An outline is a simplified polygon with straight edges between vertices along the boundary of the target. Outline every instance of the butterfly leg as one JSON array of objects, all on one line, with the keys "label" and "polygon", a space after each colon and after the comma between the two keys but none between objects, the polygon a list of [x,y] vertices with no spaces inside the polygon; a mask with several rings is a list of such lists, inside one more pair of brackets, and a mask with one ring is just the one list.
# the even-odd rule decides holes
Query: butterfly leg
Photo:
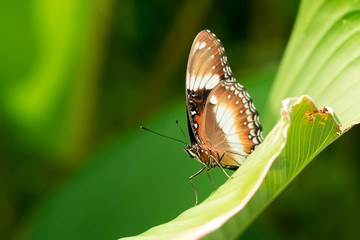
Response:
[{"label": "butterfly leg", "polygon": [[194,187],[192,180],[195,176],[199,175],[207,166],[204,166],[203,168],[198,171],[198,172],[191,176],[189,178],[190,183],[195,193],[196,199],[195,207],[198,203],[198,196],[197,192]]},{"label": "butterfly leg", "polygon": [[222,170],[224,173],[228,178],[232,178],[233,177],[229,176],[225,170],[220,163],[220,162],[225,154],[225,152],[220,159],[218,162],[213,156],[208,156],[211,157]]},{"label": "butterfly leg", "polygon": [[215,189],[216,189],[216,186],[211,177],[209,173],[209,171],[213,168],[208,168],[206,171],[207,174]]}]

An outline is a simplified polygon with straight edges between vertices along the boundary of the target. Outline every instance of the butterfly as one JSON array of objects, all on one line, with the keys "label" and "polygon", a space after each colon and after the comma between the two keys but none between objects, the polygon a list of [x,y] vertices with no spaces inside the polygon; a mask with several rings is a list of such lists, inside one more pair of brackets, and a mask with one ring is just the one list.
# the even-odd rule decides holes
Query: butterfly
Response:
[{"label": "butterfly", "polygon": [[186,74],[186,97],[187,119],[189,134],[191,143],[185,147],[185,150],[191,158],[193,158],[203,164],[203,168],[189,178],[196,195],[196,205],[198,201],[197,193],[191,180],[207,168],[207,174],[209,170],[215,167],[220,167],[229,178],[231,177],[225,172],[224,168],[235,170],[240,167],[251,152],[263,141],[258,113],[251,98],[245,88],[236,81],[228,63],[224,48],[219,39],[212,33],[208,30],[202,30],[196,37],[193,42],[189,56]]}]

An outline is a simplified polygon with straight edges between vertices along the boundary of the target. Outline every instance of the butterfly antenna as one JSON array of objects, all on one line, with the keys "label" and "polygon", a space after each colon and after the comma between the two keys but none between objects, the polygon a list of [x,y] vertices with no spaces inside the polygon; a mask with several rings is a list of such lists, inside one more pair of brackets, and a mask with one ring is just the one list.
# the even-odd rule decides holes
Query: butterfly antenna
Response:
[{"label": "butterfly antenna", "polygon": [[186,137],[186,136],[183,130],[180,125],[178,120],[176,118],[175,120],[176,124],[177,124],[181,131],[183,135],[187,142],[188,141],[190,140]]},{"label": "butterfly antenna", "polygon": [[148,131],[163,137],[177,141],[185,144],[187,145],[189,144],[181,140],[170,137],[156,132],[149,129],[145,127],[141,126],[140,127],[140,128]]}]

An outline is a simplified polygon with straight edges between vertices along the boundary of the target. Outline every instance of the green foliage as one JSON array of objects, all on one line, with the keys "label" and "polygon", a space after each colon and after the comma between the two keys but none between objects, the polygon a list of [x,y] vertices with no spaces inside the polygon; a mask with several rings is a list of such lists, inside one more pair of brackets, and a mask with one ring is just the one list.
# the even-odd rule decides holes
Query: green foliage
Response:
[{"label": "green foliage", "polygon": [[[360,120],[359,98],[360,82],[359,14],[360,2],[353,0],[302,0],[294,29],[274,85],[270,88],[276,69],[272,68],[238,69],[233,66],[246,66],[246,52],[250,51],[248,59],[260,54],[264,59],[270,53],[262,50],[275,39],[264,38],[260,33],[270,29],[263,23],[275,17],[260,17],[261,11],[252,16],[255,28],[244,25],[248,9],[237,1],[226,5],[205,0],[196,4],[189,0],[179,7],[144,1],[124,1],[115,9],[109,52],[105,53],[107,29],[113,1],[68,1],[60,3],[40,0],[21,4],[9,2],[0,3],[0,22],[5,23],[0,40],[0,122],[4,127],[0,131],[6,138],[0,149],[1,166],[0,189],[10,195],[20,188],[25,200],[14,205],[8,203],[7,196],[0,196],[0,211],[4,217],[0,219],[10,219],[14,206],[19,206],[21,213],[14,238],[33,239],[115,239],[140,233],[136,238],[192,238],[203,235],[208,239],[236,239],[304,168],[315,157],[344,131]],[[181,145],[139,130],[137,125],[141,124],[170,136],[182,137],[173,121],[177,117],[182,125],[186,126],[184,102],[171,98],[184,83],[184,74],[176,78],[176,71],[184,72],[186,57],[191,40],[201,26],[216,32],[230,25],[226,16],[236,16],[235,25],[222,38],[237,79],[248,89],[260,114],[266,139],[229,180],[207,197],[213,189],[205,173],[193,181],[203,203],[193,208],[194,196],[187,178],[202,166],[188,158]],[[329,165],[324,171],[337,171],[329,174],[341,180],[346,188],[336,186],[344,192],[354,192],[355,171],[350,179],[349,167],[340,173],[338,165]],[[90,142],[101,143],[95,132],[107,130],[106,134],[122,135],[94,149]],[[45,159],[49,155],[62,160],[61,164],[39,170],[38,158]],[[60,171],[72,176],[66,183],[55,185],[44,200],[40,194],[48,190],[45,186],[61,182]],[[209,172],[218,187],[227,179],[218,168]],[[84,154],[90,155],[90,162],[78,171],[67,166],[82,160]],[[341,145],[334,154],[327,154],[326,160],[345,158],[343,154],[346,146]],[[233,30],[246,27],[251,40],[245,40]],[[103,85],[97,85],[100,70],[103,65],[105,70]],[[298,101],[289,100],[280,115],[281,101],[289,97],[295,97]],[[235,11],[220,18],[214,18],[212,12]],[[161,111],[146,106],[155,106],[164,99],[171,99],[161,106]],[[334,110],[336,119],[322,107],[323,103]],[[228,47],[232,33],[240,40]],[[168,9],[179,9],[176,22],[172,23],[175,14]],[[323,173],[311,179],[325,179],[329,176]],[[332,179],[327,187],[332,189],[338,182]],[[93,119],[98,122],[97,129],[91,128]],[[7,178],[7,167],[12,170],[13,176]],[[160,15],[159,4],[168,15]],[[286,0],[277,10],[291,4]],[[302,194],[295,191],[292,196],[297,199]],[[302,213],[302,202],[295,210]],[[114,117],[114,108],[122,113]],[[149,118],[150,113],[157,113],[154,119]],[[103,54],[109,55],[104,63],[102,58]],[[222,23],[213,27],[211,21]],[[0,231],[7,226],[1,222]],[[307,97],[296,98],[305,94],[315,101]],[[39,187],[29,187],[35,182]],[[96,99],[97,92],[103,94]]]},{"label": "green foliage", "polygon": [[[227,239],[237,237],[250,223],[316,155],[343,133],[340,129],[347,130],[355,123],[360,121],[360,113],[358,109],[360,100],[358,93],[360,89],[359,77],[360,69],[358,39],[357,35],[359,24],[357,20],[360,4],[353,1],[303,1],[294,31],[270,97],[268,115],[265,115],[265,126],[271,126],[274,119],[281,99],[291,96],[298,96],[304,93],[314,95],[316,100],[334,108],[343,124],[342,126],[336,123],[337,118],[332,119],[326,108],[320,109],[315,109],[313,104],[299,104],[291,107],[291,126],[288,136],[288,141],[285,148],[275,162],[264,182],[254,197],[244,209],[234,207],[234,202],[243,198],[236,196],[236,191],[227,191],[222,189],[230,188],[231,182],[226,183],[218,190],[224,198],[231,196],[233,202],[223,201],[216,201],[216,192],[205,202],[194,210],[190,209],[171,222],[152,229],[137,237],[161,237],[170,232],[180,238],[184,237],[193,238],[206,235],[226,222],[224,226],[207,238],[221,239],[220,237]],[[218,219],[231,212],[234,214],[235,209],[242,211],[228,222],[222,218],[222,223],[218,223]],[[202,207],[207,205],[208,201],[214,201],[215,206],[205,208],[212,209],[213,215],[205,214],[206,210],[201,211]],[[184,222],[184,218],[188,220],[186,225],[182,223],[180,232],[177,222]],[[247,173],[254,174],[251,170],[245,168],[249,165],[244,164],[241,169],[246,169]],[[250,193],[238,183],[238,187],[244,190],[249,198]],[[255,161],[256,157],[264,157],[255,154],[249,160]],[[247,177],[247,181],[251,187],[251,177]],[[355,112],[347,110],[355,107]],[[273,131],[267,137],[272,138]],[[225,212],[218,213],[218,208]],[[231,205],[231,210],[226,208]],[[187,229],[188,224],[192,229]],[[269,152],[270,148],[264,151]],[[243,172],[239,168],[238,172]],[[174,235],[169,235],[174,239]]]},{"label": "green foliage", "polygon": [[7,36],[0,39],[0,62],[1,66],[0,77],[0,97],[1,119],[10,127],[6,131],[12,132],[12,136],[16,141],[19,148],[30,148],[34,151],[42,151],[46,149],[45,154],[61,156],[61,157],[79,153],[79,148],[86,140],[82,135],[87,133],[89,129],[92,110],[91,105],[94,99],[95,83],[99,69],[101,57],[99,53],[105,32],[103,27],[107,22],[107,11],[110,1],[102,1],[101,5],[104,15],[98,15],[96,25],[92,22],[95,1],[69,1],[60,3],[46,0],[44,1],[28,2],[23,4],[4,2],[0,3],[1,13],[0,21],[6,26],[2,28],[2,36]]},{"label": "green foliage", "polygon": [[360,67],[360,48],[358,42],[360,34],[360,2],[351,0],[338,1],[332,0],[320,0],[314,1],[304,0],[301,4],[294,29],[270,96],[267,108],[269,116],[272,116],[271,121],[264,122],[265,128],[269,127],[274,124],[281,100],[287,97],[292,97],[306,94],[312,97],[317,104],[331,106],[344,127],[342,128],[347,128],[354,122],[360,121],[360,106],[358,103],[358,99]]}]

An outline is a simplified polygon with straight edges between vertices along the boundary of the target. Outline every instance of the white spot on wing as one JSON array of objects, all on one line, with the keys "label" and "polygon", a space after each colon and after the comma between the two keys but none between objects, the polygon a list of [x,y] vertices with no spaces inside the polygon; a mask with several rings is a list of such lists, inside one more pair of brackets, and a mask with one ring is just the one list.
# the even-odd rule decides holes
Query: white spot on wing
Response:
[{"label": "white spot on wing", "polygon": [[212,96],[209,101],[210,101],[211,104],[216,105],[218,103],[217,99],[215,95],[212,95]]},{"label": "white spot on wing", "polygon": [[195,79],[194,87],[194,91],[197,91],[200,85],[201,81],[203,77],[204,76],[200,75]]},{"label": "white spot on wing", "polygon": [[194,86],[195,79],[195,75],[191,75],[190,79],[190,83],[189,88],[191,90],[193,90]]},{"label": "white spot on wing", "polygon": [[199,47],[199,51],[200,50],[206,46],[206,42],[202,42]]},{"label": "white spot on wing", "polygon": [[244,151],[243,146],[236,129],[235,125],[235,121],[236,119],[234,114],[236,114],[231,110],[233,109],[228,108],[224,105],[220,105],[217,109],[213,109],[216,111],[215,116],[217,122],[222,131],[225,135],[226,136],[226,140],[231,147],[230,151],[231,150],[235,152]]},{"label": "white spot on wing", "polygon": [[250,122],[254,120],[252,115],[250,115],[247,117],[247,121]]},{"label": "white spot on wing", "polygon": [[[216,116],[216,119],[219,124],[220,124],[220,122],[224,113],[226,109],[226,107],[222,105],[218,107],[216,113],[215,112]],[[220,127],[222,127],[221,125]]]},{"label": "white spot on wing", "polygon": [[250,133],[252,136],[256,136],[255,129],[252,129],[251,128]]},{"label": "white spot on wing", "polygon": [[[223,124],[222,128],[223,132],[227,135],[231,135],[232,133],[236,133],[235,130],[235,128],[233,128],[234,122],[234,120],[232,116],[231,115],[230,111],[226,111],[225,114],[225,115],[222,121],[222,126]],[[224,119],[226,115],[227,119]],[[224,123],[225,121],[226,123],[226,124]]]},{"label": "white spot on wing", "polygon": [[[225,110],[222,117],[221,118],[218,122],[221,128],[223,128],[223,132],[226,134],[228,134],[230,131],[233,125],[233,119],[232,112],[228,109],[225,106]],[[232,123],[232,124],[230,123],[231,121]]]},{"label": "white spot on wing", "polygon": [[201,82],[199,87],[200,89],[204,88],[204,87],[209,80],[212,76],[212,75],[213,74],[209,73],[207,74],[200,80]]},{"label": "white spot on wing", "polygon": [[195,49],[198,49],[200,44],[198,41],[195,45]]},{"label": "white spot on wing", "polygon": [[212,76],[207,83],[205,87],[207,90],[210,89],[214,88],[219,82],[220,80],[219,76],[216,74],[212,75]]}]

